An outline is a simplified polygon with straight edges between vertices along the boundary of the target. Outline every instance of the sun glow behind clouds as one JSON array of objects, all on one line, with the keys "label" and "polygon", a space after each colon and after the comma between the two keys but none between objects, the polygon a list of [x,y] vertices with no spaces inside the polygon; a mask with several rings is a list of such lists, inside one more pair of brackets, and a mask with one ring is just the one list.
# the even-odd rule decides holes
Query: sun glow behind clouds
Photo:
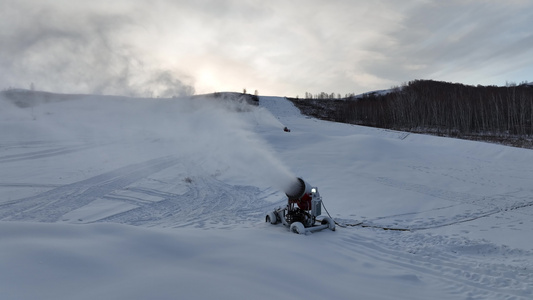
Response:
[{"label": "sun glow behind clouds", "polygon": [[212,92],[223,91],[223,87],[220,83],[217,76],[215,75],[211,69],[206,68],[202,68],[202,69],[198,71],[197,81],[201,83],[202,87],[202,90],[197,92],[202,93],[209,93],[210,90]]}]

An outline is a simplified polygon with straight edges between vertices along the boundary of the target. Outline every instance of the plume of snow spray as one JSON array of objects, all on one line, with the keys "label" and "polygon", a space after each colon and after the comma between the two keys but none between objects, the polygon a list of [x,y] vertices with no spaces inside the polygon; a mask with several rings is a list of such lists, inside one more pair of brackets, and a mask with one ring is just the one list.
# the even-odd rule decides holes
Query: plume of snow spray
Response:
[{"label": "plume of snow spray", "polygon": [[[182,149],[197,157],[201,156],[202,168],[210,170],[225,170],[228,176],[235,178],[245,178],[255,185],[261,186],[266,184],[285,192],[297,182],[297,178],[281,160],[267,142],[263,140],[252,130],[254,125],[245,118],[245,114],[263,114],[268,113],[248,105],[243,106],[240,102],[231,101],[227,102],[219,102],[209,99],[197,99],[187,104],[189,112],[185,118],[191,132],[182,134],[195,139],[188,149]],[[256,116],[255,120],[264,118]]]},{"label": "plume of snow spray", "polygon": [[165,155],[172,152],[189,166],[187,172],[194,172],[201,176],[212,175],[222,176],[239,184],[265,187],[270,186],[282,191],[287,191],[296,181],[296,177],[278,157],[268,143],[252,130],[259,123],[274,119],[266,110],[236,101],[227,101],[211,98],[190,97],[171,99],[144,99],[104,96],[85,96],[67,101],[37,105],[31,112],[27,109],[12,107],[2,114],[15,116],[15,112],[28,114],[24,118],[33,122],[27,124],[37,127],[52,139],[58,139],[76,141],[98,145],[109,144],[130,146],[122,155],[129,156],[135,161],[144,160],[148,156]]}]

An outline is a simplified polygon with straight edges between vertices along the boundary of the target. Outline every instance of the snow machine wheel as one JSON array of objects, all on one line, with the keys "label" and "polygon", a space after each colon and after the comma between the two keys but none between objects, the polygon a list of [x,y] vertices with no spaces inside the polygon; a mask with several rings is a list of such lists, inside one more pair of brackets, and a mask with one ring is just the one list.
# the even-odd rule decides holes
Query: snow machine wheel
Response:
[{"label": "snow machine wheel", "polygon": [[277,216],[276,216],[275,212],[270,212],[266,217],[265,221],[270,223],[273,224],[277,224],[278,222]]},{"label": "snow machine wheel", "polygon": [[290,225],[290,231],[294,233],[301,234],[305,234],[305,229],[304,225],[300,222],[295,222]]},{"label": "snow machine wheel", "polygon": [[322,226],[323,225],[327,224],[328,225],[328,229],[333,230],[331,231],[335,231],[335,225],[334,221],[330,218],[328,217],[324,217],[324,218],[321,222]]}]

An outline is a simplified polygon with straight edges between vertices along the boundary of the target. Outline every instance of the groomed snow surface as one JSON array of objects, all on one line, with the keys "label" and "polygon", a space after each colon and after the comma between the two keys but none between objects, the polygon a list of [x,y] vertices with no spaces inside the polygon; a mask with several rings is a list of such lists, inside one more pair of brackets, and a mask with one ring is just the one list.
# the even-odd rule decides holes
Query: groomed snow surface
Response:
[{"label": "groomed snow surface", "polygon": [[[21,109],[5,98],[0,100],[0,299],[390,299],[533,299],[533,185],[533,151],[484,143],[456,140],[327,122],[305,117],[285,98],[261,97],[258,108],[237,102],[194,99],[139,99],[98,96],[77,97],[70,100],[52,101]],[[266,212],[285,204],[284,187],[298,175],[319,189],[328,212],[339,224],[363,224],[303,235],[292,234],[283,226],[264,223]],[[407,230],[384,230],[379,227]]]}]

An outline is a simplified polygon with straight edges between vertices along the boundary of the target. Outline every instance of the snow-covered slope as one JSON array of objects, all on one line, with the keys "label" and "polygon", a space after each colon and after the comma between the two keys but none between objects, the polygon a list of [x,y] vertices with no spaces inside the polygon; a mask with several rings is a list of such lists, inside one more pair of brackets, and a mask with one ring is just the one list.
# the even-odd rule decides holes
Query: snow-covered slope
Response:
[{"label": "snow-covered slope", "polygon": [[[259,107],[199,100],[163,100],[91,96],[21,108],[0,97],[0,269],[0,291],[3,299],[233,299],[237,298],[276,299],[326,298],[337,299],[526,299],[533,297],[533,242],[529,237],[533,224],[532,151],[490,144],[448,139],[327,122],[305,117],[287,100],[276,97],[261,97]],[[361,223],[368,227],[338,227],[335,232],[323,231],[302,237],[288,232],[286,228],[264,223],[264,213],[285,203],[283,188],[298,175],[319,188],[328,212],[341,224]],[[387,231],[373,227],[397,228],[411,231]],[[287,125],[291,133],[281,130]]]}]

